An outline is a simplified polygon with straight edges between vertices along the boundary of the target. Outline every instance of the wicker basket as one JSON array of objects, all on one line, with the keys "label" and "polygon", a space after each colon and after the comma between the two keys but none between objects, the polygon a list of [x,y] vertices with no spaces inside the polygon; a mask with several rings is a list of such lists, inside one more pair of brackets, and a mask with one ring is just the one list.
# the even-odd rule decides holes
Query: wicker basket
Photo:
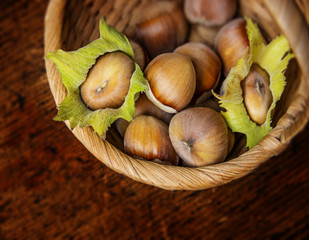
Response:
[{"label": "wicker basket", "polygon": [[[93,155],[110,168],[137,181],[170,190],[196,190],[209,188],[224,184],[248,174],[272,156],[280,154],[295,135],[302,130],[308,120],[309,114],[309,64],[309,52],[307,46],[309,42],[308,17],[308,6],[302,5],[302,1],[284,0],[240,0],[239,5],[240,13],[251,17],[265,32],[269,37],[273,37],[280,33],[286,34],[297,60],[289,66],[290,70],[287,74],[288,83],[282,98],[278,104],[276,116],[276,127],[253,148],[245,153],[238,150],[232,158],[222,163],[204,167],[194,168],[164,165],[152,162],[135,159],[123,153],[121,139],[113,128],[109,131],[108,138],[104,141],[88,127],[82,128],[76,127],[72,132]],[[135,20],[141,5],[148,1],[144,0],[118,0],[114,1],[94,0],[75,1],[51,0],[47,12],[45,20],[45,52],[54,51],[60,48],[67,50],[74,50],[89,43],[99,37],[98,24],[101,17],[105,18],[108,24],[115,26],[117,30],[131,37],[135,34],[134,30]],[[66,97],[66,91],[55,65],[50,61],[46,61],[46,67],[49,84],[57,106]]]}]

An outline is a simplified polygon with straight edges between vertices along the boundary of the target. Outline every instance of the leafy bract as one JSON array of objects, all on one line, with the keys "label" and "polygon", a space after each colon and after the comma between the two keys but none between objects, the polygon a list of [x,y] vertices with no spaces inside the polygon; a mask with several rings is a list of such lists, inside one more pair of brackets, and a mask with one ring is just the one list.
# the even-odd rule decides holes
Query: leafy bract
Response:
[{"label": "leafy bract", "polygon": [[122,34],[112,27],[107,25],[102,18],[99,25],[100,37],[89,44],[75,51],[71,51],[67,52],[62,50],[47,53],[46,58],[51,60],[56,64],[57,68],[61,75],[63,83],[68,91],[66,98],[62,101],[58,107],[58,113],[54,120],[61,121],[70,120],[70,127],[73,128],[78,125],[81,127],[88,126],[92,126],[95,132],[104,138],[107,130],[114,121],[120,117],[129,121],[134,117],[135,103],[136,95],[148,89],[142,71],[135,62],[135,70],[131,78],[129,91],[122,106],[116,109],[108,108],[92,111],[84,104],[80,96],[80,85],[86,80],[88,72],[95,63],[98,57],[109,52],[120,51],[126,54],[134,60],[134,56],[132,48],[127,38]]},{"label": "leafy bract", "polygon": [[[236,66],[232,69],[224,81],[222,87],[222,95],[214,94],[218,99],[221,106],[226,110],[221,112],[232,131],[243,133],[247,136],[247,146],[250,148],[254,147],[264,136],[268,134],[271,129],[271,120],[272,112],[281,96],[286,83],[284,74],[290,59],[295,56],[290,51],[290,47],[286,37],[282,36],[275,38],[272,42],[267,45],[264,44],[262,36],[256,24],[255,24],[248,18],[246,18],[247,26],[247,30],[250,46],[243,56],[238,62]],[[267,113],[266,121],[262,125],[258,125],[249,118],[243,100],[243,94],[241,86],[241,82],[248,74],[253,63],[256,63],[268,73],[270,77],[270,89],[272,93],[273,101]]]}]

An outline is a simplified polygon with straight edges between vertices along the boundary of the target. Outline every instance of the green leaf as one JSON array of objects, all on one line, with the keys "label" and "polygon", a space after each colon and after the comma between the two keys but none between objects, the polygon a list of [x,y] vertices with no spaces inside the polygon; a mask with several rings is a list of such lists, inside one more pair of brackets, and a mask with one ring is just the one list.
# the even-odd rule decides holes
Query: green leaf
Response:
[{"label": "green leaf", "polygon": [[[249,52],[246,52],[233,69],[229,73],[222,85],[223,95],[221,96],[213,92],[214,95],[218,98],[221,105],[226,111],[221,112],[232,131],[245,134],[247,138],[247,146],[250,148],[254,147],[264,136],[268,134],[271,129],[271,120],[272,112],[280,98],[284,89],[286,83],[284,73],[290,59],[295,56],[290,52],[290,47],[287,39],[283,36],[279,36],[267,45],[264,44],[262,36],[256,24],[246,17],[248,38],[250,45]],[[249,118],[243,100],[243,94],[241,86],[241,82],[248,74],[253,63],[257,64],[265,70],[270,75],[270,88],[273,97],[273,101],[267,113],[266,121],[262,125],[258,125]]]},{"label": "green leaf", "polygon": [[100,38],[95,40],[86,46],[74,51],[67,52],[62,50],[54,52],[47,53],[46,58],[51,60],[56,64],[57,68],[61,75],[63,83],[68,91],[68,94],[58,107],[58,113],[54,120],[61,121],[70,120],[70,125],[72,129],[78,125],[81,127],[88,126],[92,126],[95,132],[104,138],[107,130],[114,121],[120,117],[129,121],[134,117],[136,95],[146,90],[147,86],[142,71],[136,63],[135,70],[131,78],[129,91],[122,106],[116,109],[109,108],[93,111],[87,108],[80,96],[80,87],[87,77],[88,72],[95,63],[97,58],[109,52],[120,51],[126,54],[134,60],[134,56],[132,48],[127,38],[112,27],[107,25],[102,18],[100,21]]}]

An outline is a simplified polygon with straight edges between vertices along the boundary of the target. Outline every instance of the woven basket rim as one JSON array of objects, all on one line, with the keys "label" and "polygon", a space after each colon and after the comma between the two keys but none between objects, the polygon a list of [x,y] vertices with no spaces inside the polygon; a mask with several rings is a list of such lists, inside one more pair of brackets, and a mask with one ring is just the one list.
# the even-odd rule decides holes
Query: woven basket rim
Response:
[{"label": "woven basket rim", "polygon": [[[108,142],[103,140],[88,127],[82,129],[77,127],[72,130],[73,133],[80,141],[93,155],[107,166],[117,172],[125,175],[137,181],[170,190],[200,190],[218,186],[239,178],[250,173],[261,164],[273,156],[279,154],[285,149],[289,142],[297,133],[301,131],[307,122],[309,114],[306,108],[309,102],[307,94],[303,91],[300,95],[299,99],[295,98],[289,109],[293,108],[293,115],[288,111],[280,119],[276,127],[253,148],[236,158],[220,163],[203,167],[194,168],[179,166],[162,165],[157,163],[136,159],[129,156],[119,150]],[[45,19],[45,31],[44,36],[45,52],[55,51],[62,46],[61,38],[62,22],[65,12],[66,1],[60,0],[50,0]],[[66,95],[66,91],[61,81],[61,78],[54,64],[47,60],[45,62],[47,75],[50,88],[57,106]],[[302,81],[305,85],[305,90],[308,89],[309,70],[301,66],[302,70]],[[70,128],[67,120],[66,125]],[[295,112],[295,108],[300,110]]]}]

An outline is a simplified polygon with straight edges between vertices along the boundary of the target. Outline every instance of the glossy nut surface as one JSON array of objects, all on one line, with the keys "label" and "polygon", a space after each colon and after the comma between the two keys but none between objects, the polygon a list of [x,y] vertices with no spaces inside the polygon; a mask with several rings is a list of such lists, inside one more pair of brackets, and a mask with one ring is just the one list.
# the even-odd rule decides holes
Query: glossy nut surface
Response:
[{"label": "glossy nut surface", "polygon": [[153,103],[166,112],[174,113],[181,110],[189,104],[194,94],[196,86],[196,76],[194,67],[189,57],[179,53],[166,53],[158,56],[149,63],[145,70],[145,75],[148,81],[149,87],[149,91],[146,92],[147,96]]},{"label": "glossy nut surface", "polygon": [[248,74],[245,79],[241,81],[241,87],[242,85],[244,103],[247,111],[252,121],[256,122],[259,125],[263,124],[266,120],[267,114],[273,100],[272,95],[270,88],[270,78],[267,72],[259,66],[257,64],[253,64]]},{"label": "glossy nut surface", "polygon": [[221,62],[219,58],[215,52],[211,48],[204,44],[200,43],[196,43],[190,42],[192,43],[187,43],[180,46],[175,50],[175,52],[184,54],[190,57],[195,69],[196,73],[196,84],[195,97],[198,98],[204,93],[216,87],[219,80],[221,69]]},{"label": "glossy nut surface", "polygon": [[182,44],[186,40],[188,33],[188,25],[182,10],[176,2],[162,1],[148,3],[142,10],[140,18],[136,27],[136,33],[137,39],[147,50],[149,54],[152,58],[162,53],[173,51],[178,45]]},{"label": "glossy nut surface", "polygon": [[238,61],[244,54],[247,49],[249,50],[249,42],[246,27],[246,23],[243,18],[239,18],[233,20],[229,22],[221,28],[216,38],[216,48],[222,60],[224,67],[224,73],[227,75],[230,71],[232,67],[236,66]]},{"label": "glossy nut surface", "polygon": [[135,68],[133,60],[123,53],[117,52],[111,52],[113,53],[108,53],[99,58],[95,64],[90,70],[86,79],[80,88],[81,92],[81,97],[84,102],[90,109],[94,110],[107,108],[116,108],[120,107],[123,103],[128,92],[130,84],[130,80]]},{"label": "glossy nut surface", "polygon": [[159,159],[160,161],[169,162],[174,165],[178,165],[178,157],[171,143],[168,133],[168,127],[163,121],[159,120],[154,117],[150,116],[140,115],[135,118],[129,125],[126,131],[124,138],[124,144],[125,152],[129,155],[147,160]]},{"label": "glossy nut surface", "polygon": [[167,124],[169,124],[170,121],[173,115],[173,114],[165,112],[161,109],[159,108],[150,101],[145,94],[141,94],[135,104],[135,116],[142,115],[146,115],[155,117],[161,120]]},{"label": "glossy nut surface", "polygon": [[209,108],[195,107],[197,108],[192,108],[186,109],[175,115],[172,119],[169,126],[169,133],[172,144],[175,150],[181,158],[183,162],[183,165],[193,167],[198,167],[221,162],[226,158],[229,143],[228,136],[228,130],[225,121],[221,115],[215,111]]},{"label": "glossy nut surface", "polygon": [[[170,121],[173,115],[173,114],[165,112],[159,108],[150,101],[145,94],[141,94],[140,96],[135,103],[135,116],[143,115],[152,116],[157,118],[161,120],[167,124],[169,124]],[[121,136],[123,137],[128,126],[129,122],[123,119],[117,119],[116,122],[116,127]]]}]

